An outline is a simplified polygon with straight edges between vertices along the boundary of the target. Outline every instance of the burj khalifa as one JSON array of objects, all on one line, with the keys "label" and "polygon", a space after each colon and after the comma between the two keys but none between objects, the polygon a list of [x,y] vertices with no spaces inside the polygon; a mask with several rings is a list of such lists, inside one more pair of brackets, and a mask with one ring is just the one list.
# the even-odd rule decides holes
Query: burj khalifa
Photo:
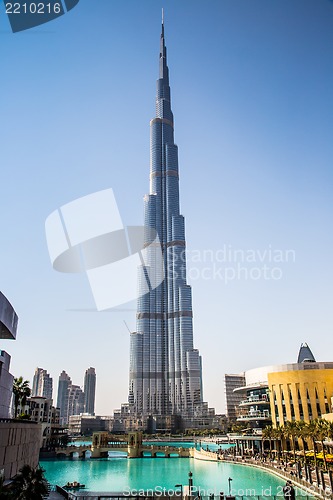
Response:
[{"label": "burj khalifa", "polygon": [[[156,108],[156,116],[150,121],[150,193],[144,196],[144,227],[146,228],[145,245],[148,249],[148,256],[144,264],[139,269],[138,283],[137,322],[136,332],[131,333],[129,390],[129,404],[136,416],[161,416],[178,415],[187,419],[202,413],[207,406],[203,401],[201,357],[198,350],[194,348],[193,341],[192,310],[192,291],[186,280],[185,225],[184,217],[180,214],[179,191],[178,149],[174,141],[174,121],[172,112],[164,30],[164,23],[162,19],[159,60],[159,77],[157,81]],[[150,230],[157,233],[159,240],[163,266],[156,266],[156,255],[152,243],[153,237]],[[147,287],[147,282],[161,283],[156,287],[150,286],[148,292],[144,293],[142,287]],[[158,279],[157,273],[162,273],[162,279]]]}]

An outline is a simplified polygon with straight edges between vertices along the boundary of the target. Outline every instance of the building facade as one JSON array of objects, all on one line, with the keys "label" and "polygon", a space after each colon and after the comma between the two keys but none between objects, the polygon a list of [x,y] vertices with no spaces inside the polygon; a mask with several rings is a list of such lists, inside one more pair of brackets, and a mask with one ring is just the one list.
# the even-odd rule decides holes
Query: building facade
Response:
[{"label": "building facade", "polygon": [[[13,383],[14,377],[9,373],[10,365],[10,355],[6,352],[0,349],[0,478],[8,480],[16,475],[23,466],[27,464],[34,468],[37,467],[39,459],[39,442],[41,431],[41,426],[35,422],[14,420],[11,419],[11,406]],[[16,339],[18,321],[18,317],[14,309],[6,297],[0,291],[0,339]]]},{"label": "building facade", "polygon": [[286,421],[297,421],[301,420],[308,422],[332,411],[331,399],[333,395],[333,362],[317,362],[307,344],[302,344],[299,353],[297,363],[261,367],[244,372],[246,384],[233,390],[242,396],[238,409],[238,421],[246,423],[250,427],[256,429],[262,428],[269,424],[283,426]]},{"label": "building facade", "polygon": [[84,391],[80,386],[72,384],[72,381],[69,375],[63,370],[59,376],[58,383],[57,408],[59,408],[60,414],[60,423],[63,427],[69,423],[69,417],[75,415],[79,415],[84,413],[94,415],[95,407],[96,374],[95,368],[94,368],[91,367],[86,370],[84,378]]},{"label": "building facade", "polygon": [[35,373],[33,378],[32,391],[31,393],[32,397],[44,397],[47,399],[52,399],[53,385],[53,380],[47,371],[42,368],[36,368]]},{"label": "building facade", "polygon": [[245,385],[245,377],[244,372],[240,374],[225,374],[225,390],[226,410],[226,414],[229,420],[236,420],[238,407],[243,398],[241,394],[237,392],[234,392],[234,389],[241,387]]},{"label": "building facade", "polygon": [[68,418],[72,415],[79,415],[84,412],[84,402],[85,400],[84,393],[80,387],[80,386],[72,384],[69,388],[68,395]]},{"label": "building facade", "polygon": [[60,411],[60,424],[65,426],[68,422],[68,407],[69,389],[72,384],[71,379],[67,373],[63,370],[60,375],[58,381],[57,407]]},{"label": "building facade", "polygon": [[268,373],[268,389],[271,396],[271,413],[273,425],[284,425],[284,421],[302,420],[308,422],[314,419],[319,418],[323,415],[331,412],[331,398],[333,395],[333,363],[313,362],[314,361],[285,365],[281,370]]},{"label": "building facade", "polygon": [[112,430],[112,426],[113,418],[105,416],[95,416],[88,414],[82,414],[80,415],[74,415],[69,417],[68,431],[71,436],[76,435],[84,435],[89,436],[93,434],[93,432],[106,431]]},{"label": "building facade", "polygon": [[[147,253],[146,265],[139,268],[139,297],[137,305],[137,331],[131,334],[130,358],[129,399],[130,410],[139,420],[151,416],[161,421],[161,426],[173,416],[179,415],[191,425],[190,420],[208,413],[208,407],[203,401],[201,358],[193,343],[192,308],[192,291],[186,280],[185,235],[185,218],[180,214],[179,195],[178,151],[174,139],[174,123],[171,103],[167,57],[164,34],[164,26],[162,22],[159,61],[159,77],[157,81],[156,116],[150,123],[151,140],[150,145],[150,193],[144,197],[145,246]],[[153,244],[157,233],[159,241],[158,250],[162,252],[163,267],[158,264],[159,254]]]},{"label": "building facade", "polygon": [[94,415],[95,409],[95,401],[96,379],[96,375],[95,368],[91,367],[86,370],[84,380],[84,399],[85,397],[84,406],[84,412],[91,415]]},{"label": "building facade", "polygon": [[[11,406],[13,382],[14,377],[10,373],[10,364],[11,356],[5,351],[0,349],[0,418],[9,418],[11,411]],[[0,292],[0,339],[8,339],[15,340],[16,338],[18,319],[16,312],[6,297]]]}]

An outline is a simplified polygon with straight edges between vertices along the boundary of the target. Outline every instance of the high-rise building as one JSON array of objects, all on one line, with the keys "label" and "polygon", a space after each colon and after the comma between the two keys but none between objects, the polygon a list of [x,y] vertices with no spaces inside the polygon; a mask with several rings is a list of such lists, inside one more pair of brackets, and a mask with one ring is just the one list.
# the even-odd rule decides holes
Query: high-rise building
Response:
[{"label": "high-rise building", "polygon": [[59,376],[58,385],[57,406],[60,410],[60,425],[66,425],[68,422],[68,403],[69,389],[72,384],[71,379],[67,373],[63,370]]},{"label": "high-rise building", "polygon": [[[186,282],[185,233],[184,217],[180,214],[179,197],[178,152],[174,139],[174,124],[170,96],[169,75],[163,21],[160,42],[159,67],[159,77],[157,81],[156,116],[150,123],[151,134],[150,151],[150,193],[144,197],[144,206],[145,246],[147,253],[146,265],[139,268],[139,296],[137,306],[137,331],[131,334],[129,392],[129,403],[133,413],[139,416],[164,417],[179,416],[185,419],[200,416],[207,410],[207,404],[203,402],[201,360],[198,350],[194,348],[193,341],[191,288]],[[152,244],[157,233],[160,241],[164,270],[161,281],[157,275],[162,271],[156,265],[156,245]],[[154,289],[152,283],[163,282]]]},{"label": "high-rise building", "polygon": [[84,408],[84,412],[94,416],[95,400],[96,377],[95,368],[90,367],[90,368],[86,370],[84,380],[84,398],[85,396]]},{"label": "high-rise building", "polygon": [[239,374],[225,374],[225,387],[226,409],[226,413],[228,418],[232,420],[236,420],[237,416],[237,412],[239,405],[244,398],[242,394],[238,392],[234,392],[234,388],[235,389],[246,385],[245,377],[245,373]]},{"label": "high-rise building", "polygon": [[35,373],[33,378],[32,391],[32,397],[44,397],[48,399],[52,399],[53,383],[52,377],[47,373],[47,371],[42,368],[36,368]]},{"label": "high-rise building", "polygon": [[79,415],[84,412],[84,393],[80,387],[72,384],[69,388],[68,393],[68,418],[72,415]]}]

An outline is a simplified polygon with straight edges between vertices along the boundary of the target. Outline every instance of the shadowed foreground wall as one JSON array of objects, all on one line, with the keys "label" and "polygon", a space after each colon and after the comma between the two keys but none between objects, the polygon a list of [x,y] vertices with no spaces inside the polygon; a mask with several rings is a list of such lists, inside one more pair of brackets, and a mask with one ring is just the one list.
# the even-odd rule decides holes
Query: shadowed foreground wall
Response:
[{"label": "shadowed foreground wall", "polygon": [[26,464],[35,467],[38,465],[39,457],[39,451],[41,427],[39,424],[35,424],[31,422],[22,422],[6,420],[8,421],[0,421],[0,475],[2,474],[5,479],[9,479],[17,474],[22,466]]}]

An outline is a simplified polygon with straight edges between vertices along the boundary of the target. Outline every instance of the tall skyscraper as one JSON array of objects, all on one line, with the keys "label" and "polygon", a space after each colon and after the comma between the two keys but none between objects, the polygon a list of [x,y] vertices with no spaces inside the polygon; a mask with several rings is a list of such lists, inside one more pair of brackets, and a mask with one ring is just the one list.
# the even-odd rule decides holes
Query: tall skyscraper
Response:
[{"label": "tall skyscraper", "polygon": [[[148,265],[139,268],[139,297],[137,305],[137,331],[131,334],[129,392],[129,404],[136,416],[163,416],[178,415],[185,418],[202,415],[207,406],[203,401],[201,363],[199,352],[193,345],[192,310],[191,288],[186,281],[185,234],[184,216],[180,215],[179,196],[178,151],[174,141],[174,127],[170,96],[169,75],[164,33],[164,24],[162,20],[162,31],[160,41],[159,68],[159,77],[157,81],[156,116],[150,123],[151,134],[150,151],[150,193],[144,197],[145,246],[148,253]],[[161,245],[164,270],[164,281],[154,290],[150,283],[159,283],[157,273],[161,272],[155,262],[156,256],[152,243],[155,236],[149,228],[157,232]],[[148,282],[149,292],[145,292]]]},{"label": "tall skyscraper", "polygon": [[38,396],[47,398],[48,399],[52,399],[53,385],[53,380],[47,372],[47,371],[42,368],[36,368],[35,373],[33,378],[32,391],[31,396],[34,397]]},{"label": "tall skyscraper", "polygon": [[71,379],[67,373],[63,370],[59,376],[58,385],[57,406],[60,410],[60,425],[66,425],[68,422],[68,408],[69,388],[71,387],[72,383]]},{"label": "tall skyscraper", "polygon": [[84,409],[85,413],[90,413],[88,414],[94,415],[95,401],[96,376],[95,368],[90,367],[90,368],[86,370],[84,380],[84,392],[85,398]]}]

